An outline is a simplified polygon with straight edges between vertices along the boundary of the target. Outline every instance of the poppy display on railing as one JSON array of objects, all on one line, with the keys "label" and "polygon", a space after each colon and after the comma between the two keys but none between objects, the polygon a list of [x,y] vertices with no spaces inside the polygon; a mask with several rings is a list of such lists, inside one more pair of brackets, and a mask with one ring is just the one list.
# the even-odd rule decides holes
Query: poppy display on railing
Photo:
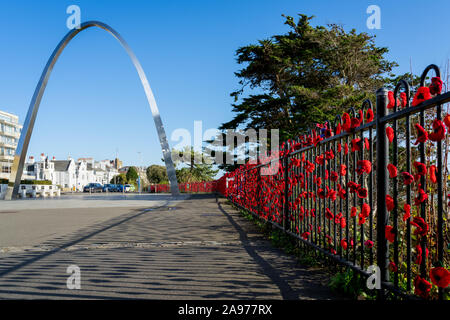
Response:
[{"label": "poppy display on railing", "polygon": [[[209,193],[216,192],[216,181],[203,181],[205,182],[200,182],[180,183],[178,184],[180,192],[185,193]],[[149,186],[149,193],[170,193],[170,184],[153,184]]]},{"label": "poppy display on railing", "polygon": [[[366,269],[370,264],[380,267],[383,287],[394,294],[409,298],[418,296],[425,299],[448,299],[450,278],[449,261],[448,197],[448,163],[450,114],[443,115],[443,106],[450,101],[450,92],[442,93],[443,82],[440,78],[440,70],[434,65],[429,65],[422,74],[421,83],[410,104],[410,85],[402,79],[392,92],[381,88],[377,93],[376,110],[370,100],[366,100],[358,111],[352,108],[336,118],[333,125],[329,122],[318,124],[306,133],[283,143],[279,153],[253,164],[245,164],[225,175],[217,181],[216,189],[236,205],[273,224],[299,240],[303,245],[307,245],[366,276],[370,276]],[[426,75],[432,69],[436,73],[429,86],[425,86]],[[276,171],[269,172],[263,170],[269,166]]]}]

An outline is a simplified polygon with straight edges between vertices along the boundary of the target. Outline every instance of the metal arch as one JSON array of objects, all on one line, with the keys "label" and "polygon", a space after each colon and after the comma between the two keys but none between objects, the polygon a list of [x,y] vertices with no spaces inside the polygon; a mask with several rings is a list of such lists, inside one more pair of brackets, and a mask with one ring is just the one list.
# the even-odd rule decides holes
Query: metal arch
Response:
[{"label": "metal arch", "polygon": [[54,50],[47,63],[42,73],[33,95],[16,150],[13,164],[9,181],[8,190],[5,199],[9,200],[18,196],[18,191],[23,171],[25,159],[40,103],[53,68],[60,55],[66,46],[77,34],[86,29],[92,27],[98,27],[106,31],[115,37],[126,51],[133,63],[137,71],[145,92],[150,107],[157,131],[160,142],[168,176],[171,186],[171,191],[172,195],[179,195],[178,184],[169,146],[158,108],[154,96],[142,67],[135,55],[121,35],[108,25],[97,21],[89,21],[81,24],[79,29],[72,29],[60,42]]}]

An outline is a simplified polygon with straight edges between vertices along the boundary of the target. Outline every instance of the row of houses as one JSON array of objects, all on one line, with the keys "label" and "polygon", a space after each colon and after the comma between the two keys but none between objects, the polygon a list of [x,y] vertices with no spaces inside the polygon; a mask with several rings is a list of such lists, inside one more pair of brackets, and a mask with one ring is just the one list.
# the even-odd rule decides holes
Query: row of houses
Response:
[{"label": "row of houses", "polygon": [[69,157],[67,160],[55,160],[54,156],[51,161],[48,156],[41,154],[39,162],[35,160],[34,156],[30,156],[25,166],[24,176],[31,177],[35,180],[49,180],[55,185],[60,186],[63,190],[82,191],[84,186],[90,183],[108,184],[119,173],[118,168],[118,159],[114,160],[110,160],[96,161],[92,158],[82,158],[75,160]]},{"label": "row of houses", "polygon": [[[90,183],[99,183],[103,184],[108,183],[119,173],[118,169],[122,167],[122,163],[119,159],[111,160],[96,161],[92,158],[81,158],[76,160],[69,157],[67,160],[56,160],[54,157],[50,160],[48,156],[41,154],[39,161],[35,161],[34,157],[30,156],[25,165],[22,180],[50,180],[54,185],[58,185],[64,190],[82,191],[83,187]],[[22,128],[18,116],[4,111],[0,111],[0,179],[9,179],[10,174],[15,152]]]}]

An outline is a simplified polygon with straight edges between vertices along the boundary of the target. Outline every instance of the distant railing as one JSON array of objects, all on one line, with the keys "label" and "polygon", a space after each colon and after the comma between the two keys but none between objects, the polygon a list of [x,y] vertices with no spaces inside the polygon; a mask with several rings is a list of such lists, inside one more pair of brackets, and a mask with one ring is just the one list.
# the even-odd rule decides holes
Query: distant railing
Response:
[{"label": "distant railing", "polygon": [[[269,222],[310,247],[367,277],[372,275],[368,266],[378,266],[381,287],[378,295],[380,299],[386,298],[386,289],[396,296],[441,299],[448,295],[448,285],[450,281],[449,260],[448,206],[446,202],[448,169],[448,150],[449,140],[446,131],[450,125],[450,116],[442,121],[442,105],[450,101],[450,92],[441,94],[442,85],[439,68],[431,64],[422,74],[420,86],[410,107],[410,86],[402,79],[392,92],[383,88],[377,91],[376,111],[369,100],[364,101],[360,110],[350,108],[347,113],[313,129],[295,139],[284,143],[278,156],[264,163],[246,164],[219,179],[216,188],[236,205]],[[431,69],[437,73],[429,87],[425,87],[426,76]]]},{"label": "distant railing", "polygon": [[[211,193],[216,192],[216,181],[207,181],[206,182],[202,182],[180,183],[178,184],[180,192],[187,193]],[[170,192],[170,184],[155,184],[149,186],[149,193],[166,193]]]}]

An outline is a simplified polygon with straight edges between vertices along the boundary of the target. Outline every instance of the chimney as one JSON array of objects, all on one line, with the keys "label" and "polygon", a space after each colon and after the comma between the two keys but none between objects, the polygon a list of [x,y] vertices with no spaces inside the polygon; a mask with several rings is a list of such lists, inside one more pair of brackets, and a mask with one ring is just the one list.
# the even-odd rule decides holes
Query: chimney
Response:
[{"label": "chimney", "polygon": [[40,160],[40,161],[44,162],[45,161],[45,157],[44,153],[41,153]]},{"label": "chimney", "polygon": [[29,162],[30,164],[34,164],[35,163],[34,158],[34,156],[29,156]]}]

